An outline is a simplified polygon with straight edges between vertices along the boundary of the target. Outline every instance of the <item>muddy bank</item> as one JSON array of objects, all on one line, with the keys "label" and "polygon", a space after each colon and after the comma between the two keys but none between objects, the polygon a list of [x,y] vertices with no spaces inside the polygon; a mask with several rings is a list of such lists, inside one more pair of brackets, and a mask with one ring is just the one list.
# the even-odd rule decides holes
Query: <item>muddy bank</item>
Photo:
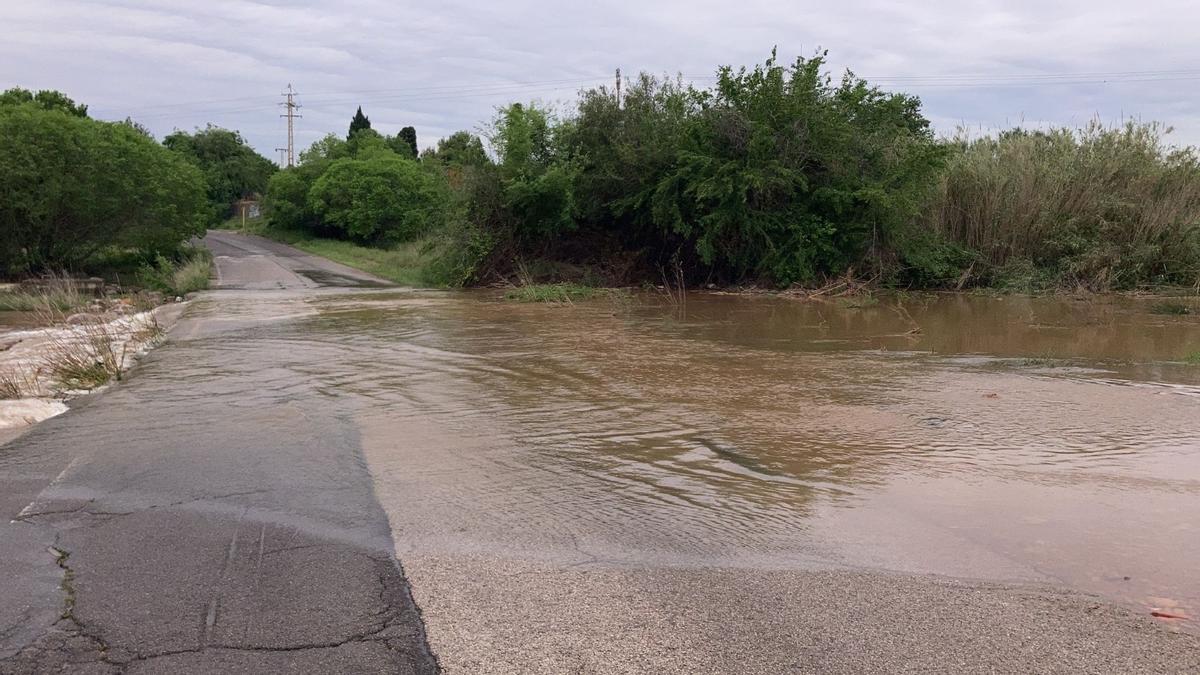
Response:
[{"label": "muddy bank", "polygon": [[[135,365],[138,359],[157,345],[186,309],[186,301],[161,305],[146,311],[130,313],[76,313],[69,316],[66,323],[48,327],[33,327],[34,320],[26,314],[10,313],[9,324],[13,329],[0,333],[0,444],[11,441],[37,423],[66,411],[70,400],[80,395],[102,390]],[[109,368],[118,370],[108,381],[90,386],[91,382],[73,374],[79,369],[88,369],[90,360],[97,369]]]}]

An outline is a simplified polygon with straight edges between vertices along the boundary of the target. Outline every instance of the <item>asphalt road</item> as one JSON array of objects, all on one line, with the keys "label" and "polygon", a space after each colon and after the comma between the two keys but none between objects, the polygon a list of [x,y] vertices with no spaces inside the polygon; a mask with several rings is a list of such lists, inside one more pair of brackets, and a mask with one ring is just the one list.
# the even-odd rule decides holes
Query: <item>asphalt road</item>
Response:
[{"label": "asphalt road", "polygon": [[[465,511],[439,502],[415,480],[460,485],[462,468],[437,472],[439,448],[422,442],[420,432],[371,432],[347,398],[319,381],[334,381],[350,337],[297,343],[306,320],[325,321],[325,332],[337,332],[310,306],[312,297],[386,282],[260,238],[215,232],[206,241],[217,255],[218,289],[194,301],[163,347],[153,351],[124,382],[0,447],[0,603],[0,673],[407,673],[714,672],[1200,672],[1200,640],[1095,598],[1051,589],[860,570],[776,570],[605,564],[588,555],[561,561],[518,553],[480,551],[455,545]],[[321,353],[329,356],[322,379],[306,370]],[[409,476],[380,489],[372,475]],[[425,473],[405,471],[424,457]]]},{"label": "asphalt road", "polygon": [[151,353],[125,382],[105,393],[73,402],[72,408],[0,449],[0,637],[0,673],[221,673],[348,672],[428,673],[436,671],[404,574],[396,560],[387,519],[375,499],[353,425],[312,391],[271,381],[272,325],[283,308],[320,286],[383,285],[381,280],[258,238],[213,233],[207,241],[218,256],[219,288],[225,289],[197,302],[171,333],[169,343]]}]

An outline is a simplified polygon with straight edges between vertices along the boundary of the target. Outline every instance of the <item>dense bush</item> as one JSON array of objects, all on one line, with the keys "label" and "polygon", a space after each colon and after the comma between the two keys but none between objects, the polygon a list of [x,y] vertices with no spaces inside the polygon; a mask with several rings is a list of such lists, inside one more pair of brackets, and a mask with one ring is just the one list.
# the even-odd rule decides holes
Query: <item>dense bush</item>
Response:
[{"label": "dense bush", "polygon": [[269,180],[265,205],[273,223],[281,227],[372,245],[384,245],[413,240],[442,227],[449,204],[448,190],[441,174],[410,157],[406,145],[403,155],[392,150],[387,139],[367,127],[350,134],[348,141],[329,135],[301,155],[301,165],[277,173]]},{"label": "dense bush", "polygon": [[313,184],[307,195],[309,209],[320,220],[355,241],[370,243],[409,241],[428,231],[435,221],[440,193],[432,177],[414,161],[394,154],[379,154],[366,159],[345,158],[333,162]]},{"label": "dense bush", "polygon": [[210,215],[209,224],[218,224],[233,215],[233,203],[237,200],[261,194],[266,191],[269,179],[277,169],[275,164],[249,147],[239,133],[210,125],[191,134],[177,130],[162,141],[165,146],[178,153],[200,169],[206,181]]},{"label": "dense bush", "polygon": [[95,121],[59,105],[47,106],[37,101],[0,104],[0,273],[5,276],[54,268],[81,268],[105,249],[135,250],[146,256],[174,249],[187,238],[203,232],[205,216],[205,185],[198,169],[127,124]]},{"label": "dense bush", "polygon": [[731,281],[760,280],[776,284],[802,282],[882,259],[871,254],[886,246],[918,214],[944,158],[914,97],[882,92],[849,74],[836,84],[823,74],[824,58],[800,59],[786,68],[772,58],[751,70],[722,68],[713,89],[700,90],[642,75],[620,103],[604,88],[583,92],[575,115],[560,121],[537,108],[515,104],[501,111],[491,138],[497,160],[491,189],[475,188],[467,214],[499,247],[492,264],[527,256],[546,256],[593,264],[599,256],[636,257],[642,275],[654,275],[661,266],[677,264],[691,277]]}]

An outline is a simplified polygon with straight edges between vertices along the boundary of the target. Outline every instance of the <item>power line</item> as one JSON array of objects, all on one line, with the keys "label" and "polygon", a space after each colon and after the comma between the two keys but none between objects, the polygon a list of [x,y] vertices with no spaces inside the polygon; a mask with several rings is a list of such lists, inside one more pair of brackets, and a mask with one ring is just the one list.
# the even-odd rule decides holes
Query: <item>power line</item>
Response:
[{"label": "power line", "polygon": [[280,104],[286,106],[286,113],[280,117],[287,117],[287,167],[295,166],[294,138],[294,118],[302,117],[295,112],[300,106],[294,101],[295,93],[290,82],[287,87],[287,91],[280,94],[286,97],[285,103]]}]

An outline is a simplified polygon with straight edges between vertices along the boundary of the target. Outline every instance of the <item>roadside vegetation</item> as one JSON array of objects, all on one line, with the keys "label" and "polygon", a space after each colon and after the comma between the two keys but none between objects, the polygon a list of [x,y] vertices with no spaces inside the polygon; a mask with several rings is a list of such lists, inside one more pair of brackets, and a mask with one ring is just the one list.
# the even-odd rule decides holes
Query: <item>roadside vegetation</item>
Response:
[{"label": "roadside vegetation", "polygon": [[360,107],[343,134],[330,134],[301,153],[299,166],[281,170],[248,147],[238,133],[215,127],[172,133],[160,145],[136,122],[112,123],[89,119],[85,107],[56,92],[11,90],[0,97],[0,276],[12,279],[59,270],[131,279],[168,294],[203,288],[205,263],[183,243],[232,217],[236,200],[261,195],[266,216],[247,229],[403,284],[423,286],[497,285],[507,287],[591,288],[664,284],[675,292],[697,287],[822,288],[831,287],[1012,291],[1178,289],[1200,292],[1200,154],[1168,144],[1170,130],[1152,123],[1036,130],[1018,128],[980,137],[937,138],[916,96],[882,90],[850,72],[832,77],[823,53],[785,63],[774,55],[752,68],[720,67],[708,88],[644,73],[623,83],[621,99],[607,86],[583,90],[572,104],[513,103],[499,108],[480,135],[458,131],[419,153],[413,126],[391,136],[379,133]]},{"label": "roadside vegetation", "polygon": [[208,253],[187,243],[230,215],[235,200],[262,192],[276,166],[250,149],[237,133],[211,126],[193,133],[174,132],[160,144],[136,121],[106,122],[88,118],[86,105],[78,104],[59,92],[11,89],[0,94],[0,279],[28,282],[16,291],[0,293],[0,308],[27,309],[48,299],[63,308],[76,302],[64,284],[55,282],[72,276],[94,278],[103,285],[151,289],[172,296],[206,288],[212,261]]},{"label": "roadside vegetation", "polygon": [[[877,287],[948,289],[985,288],[1028,293],[1063,288],[1101,291],[1200,284],[1200,160],[1194,150],[1168,146],[1166,129],[1153,123],[1040,131],[1017,129],[979,138],[936,139],[916,97],[880,90],[852,74],[831,78],[823,55],[782,64],[775,56],[752,68],[719,68],[714,86],[703,88],[644,74],[626,83],[621,100],[605,86],[584,91],[566,110],[517,102],[499,109],[482,137],[459,131],[416,157],[407,141],[377,134],[360,108],[345,137],[330,135],[302,154],[302,164],[273,175],[266,191],[267,234],[319,253],[320,241],[343,241],[340,260],[354,266],[371,257],[358,249],[379,250],[419,264],[420,274],[380,274],[438,285],[503,284],[635,285],[671,279],[679,286],[819,287],[846,277]],[[523,265],[537,273],[522,280]]]}]

